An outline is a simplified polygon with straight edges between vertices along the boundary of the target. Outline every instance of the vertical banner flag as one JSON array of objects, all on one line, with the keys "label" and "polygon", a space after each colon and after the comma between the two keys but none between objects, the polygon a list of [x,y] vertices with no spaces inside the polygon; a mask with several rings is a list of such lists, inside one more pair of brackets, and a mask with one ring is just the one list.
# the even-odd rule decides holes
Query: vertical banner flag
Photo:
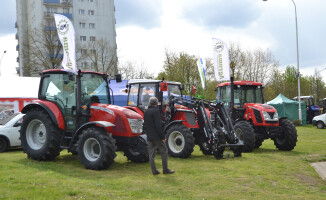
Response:
[{"label": "vertical banner flag", "polygon": [[57,30],[58,36],[63,47],[63,51],[64,55],[63,56],[62,65],[64,69],[72,70],[76,72],[77,72],[76,60],[75,49],[75,31],[73,25],[70,20],[66,17],[62,15],[58,14],[54,14],[55,21]]},{"label": "vertical banner flag", "polygon": [[230,70],[229,51],[227,46],[222,40],[214,38],[213,39],[213,51],[214,65],[214,69],[216,81],[225,81],[230,80]]},{"label": "vertical banner flag", "polygon": [[200,58],[197,60],[197,64],[199,72],[200,78],[201,78],[202,88],[205,89],[205,82],[206,66],[206,60],[202,58]]}]

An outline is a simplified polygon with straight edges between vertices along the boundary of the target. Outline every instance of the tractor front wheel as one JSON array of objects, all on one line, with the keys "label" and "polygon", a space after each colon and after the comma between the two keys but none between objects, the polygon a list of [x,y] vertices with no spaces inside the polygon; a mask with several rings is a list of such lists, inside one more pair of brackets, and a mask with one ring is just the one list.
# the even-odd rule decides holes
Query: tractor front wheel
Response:
[{"label": "tractor front wheel", "polygon": [[275,140],[274,141],[275,146],[280,150],[289,151],[293,150],[296,145],[298,134],[297,136],[297,131],[294,124],[289,120],[287,119],[280,119],[279,124],[279,131],[276,137],[271,139]]},{"label": "tractor front wheel", "polygon": [[105,129],[97,127],[89,127],[82,131],[82,133],[79,137],[77,145],[78,152],[78,156],[81,161],[87,169],[98,170],[106,169],[113,164],[116,156],[116,149],[115,142],[111,135]]},{"label": "tractor front wheel", "polygon": [[254,130],[250,123],[246,121],[238,121],[235,125],[234,127],[235,133],[239,140],[242,141],[243,141],[244,145],[242,149],[243,152],[252,152],[255,147],[255,135]]},{"label": "tractor front wheel", "polygon": [[124,155],[128,158],[127,159],[133,162],[139,163],[142,162],[146,162],[149,160],[149,156],[147,146],[148,146],[147,143],[145,139],[139,136],[137,138],[137,144],[132,146],[127,146],[124,151]]},{"label": "tractor front wheel", "polygon": [[187,158],[190,156],[194,149],[194,138],[191,132],[188,128],[181,124],[175,124],[170,127],[167,131],[167,145],[170,156],[180,158]]},{"label": "tractor front wheel", "polygon": [[52,160],[59,155],[61,150],[60,145],[60,131],[58,127],[54,123],[49,116],[44,110],[38,109],[33,109],[28,111],[24,117],[22,124],[20,133],[21,145],[25,153],[32,159],[44,161],[48,160]]}]

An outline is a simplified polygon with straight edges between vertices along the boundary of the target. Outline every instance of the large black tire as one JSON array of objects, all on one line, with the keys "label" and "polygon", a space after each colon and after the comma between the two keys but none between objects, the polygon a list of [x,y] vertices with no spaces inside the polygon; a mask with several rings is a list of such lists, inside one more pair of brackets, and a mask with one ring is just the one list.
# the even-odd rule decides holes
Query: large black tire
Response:
[{"label": "large black tire", "polygon": [[181,124],[175,124],[170,127],[167,131],[166,138],[167,136],[167,145],[170,156],[180,158],[188,158],[194,150],[194,138],[191,132],[188,128]]},{"label": "large black tire", "polygon": [[242,141],[244,144],[244,146],[242,148],[242,152],[252,152],[255,147],[255,135],[254,130],[252,126],[249,122],[245,121],[238,121],[237,123],[236,121],[234,128],[236,136],[237,134],[238,139]]},{"label": "large black tire", "polygon": [[320,121],[318,121],[316,125],[318,129],[323,129],[325,126],[324,122]]},{"label": "large black tire", "polygon": [[124,154],[127,158],[129,160],[133,162],[139,163],[144,162],[148,162],[149,160],[149,156],[148,152],[147,143],[145,139],[139,136],[137,138],[137,144],[132,146],[127,146],[124,150]]},{"label": "large black tire", "polygon": [[60,145],[60,130],[51,119],[47,113],[43,110],[39,109],[32,109],[27,112],[22,123],[20,134],[21,144],[23,150],[28,156],[30,158],[41,161],[53,160],[55,158],[59,155],[61,150]]},{"label": "large black tire", "polygon": [[98,127],[89,127],[82,131],[82,133],[79,137],[77,144],[78,154],[79,159],[80,159],[82,164],[84,164],[85,168],[95,170],[101,170],[106,169],[113,164],[116,156],[116,149],[115,142],[111,135],[105,129]]},{"label": "large black tire", "polygon": [[217,136],[218,142],[217,140],[217,145],[213,147],[213,154],[216,159],[223,159],[223,154],[225,149],[226,148],[219,145],[226,144],[225,134],[224,133],[219,131]]},{"label": "large black tire", "polygon": [[0,137],[0,153],[5,151],[8,147],[8,144],[6,139],[2,137]]},{"label": "large black tire", "polygon": [[293,150],[296,145],[298,134],[297,136],[297,131],[294,124],[289,120],[287,119],[280,119],[279,124],[280,127],[279,130],[277,137],[273,138],[275,146],[280,150],[289,151]]},{"label": "large black tire", "polygon": [[212,155],[213,153],[213,151],[209,144],[205,141],[200,142],[198,145],[200,148],[200,149],[204,155]]},{"label": "large black tire", "polygon": [[256,138],[255,143],[255,147],[253,148],[259,148],[262,144],[264,140],[265,139],[260,138]]}]

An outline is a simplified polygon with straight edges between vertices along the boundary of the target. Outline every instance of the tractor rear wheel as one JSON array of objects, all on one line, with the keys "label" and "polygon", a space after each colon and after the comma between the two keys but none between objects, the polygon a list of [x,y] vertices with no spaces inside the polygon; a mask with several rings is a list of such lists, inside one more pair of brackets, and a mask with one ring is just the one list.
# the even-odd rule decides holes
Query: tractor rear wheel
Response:
[{"label": "tractor rear wheel", "polygon": [[113,164],[116,156],[116,149],[115,142],[111,135],[105,129],[97,127],[89,127],[82,131],[82,133],[79,137],[77,144],[78,156],[81,161],[85,166],[85,168],[95,170],[99,170],[106,169]]},{"label": "tractor rear wheel", "polygon": [[21,144],[23,150],[30,158],[41,161],[52,160],[59,155],[61,150],[60,145],[60,131],[59,129],[44,110],[38,109],[32,109],[27,112],[22,123],[20,134]]},{"label": "tractor rear wheel", "polygon": [[235,124],[234,128],[236,136],[240,139],[239,140],[243,141],[244,145],[242,149],[242,152],[252,152],[255,147],[255,135],[254,130],[252,126],[249,122],[245,121],[239,121]]},{"label": "tractor rear wheel", "polygon": [[142,162],[146,162],[149,160],[149,156],[147,146],[148,146],[147,143],[145,139],[139,136],[137,138],[137,144],[132,146],[127,146],[124,151],[124,155],[128,158],[127,159],[133,162],[139,163]]},{"label": "tractor rear wheel", "polygon": [[279,124],[279,131],[276,137],[271,139],[275,140],[274,141],[275,146],[280,150],[289,151],[291,151],[296,145],[298,134],[297,136],[297,131],[294,124],[289,120],[287,119],[280,119]]},{"label": "tractor rear wheel", "polygon": [[175,124],[170,127],[167,131],[167,145],[170,156],[174,157],[183,158],[187,158],[190,156],[194,149],[194,138],[190,130],[185,126],[181,124]]}]

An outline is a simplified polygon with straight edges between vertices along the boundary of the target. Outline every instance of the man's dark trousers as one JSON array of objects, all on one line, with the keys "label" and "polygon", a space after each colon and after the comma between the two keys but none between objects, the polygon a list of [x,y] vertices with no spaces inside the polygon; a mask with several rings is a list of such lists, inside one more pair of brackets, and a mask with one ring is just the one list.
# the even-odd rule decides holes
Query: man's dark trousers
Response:
[{"label": "man's dark trousers", "polygon": [[155,165],[155,161],[154,159],[156,154],[156,150],[158,150],[160,152],[162,160],[163,172],[167,171],[168,169],[167,159],[168,151],[166,145],[163,141],[159,140],[154,140],[156,141],[148,141],[149,158],[151,166],[152,173],[154,174],[156,171],[157,170]]}]

